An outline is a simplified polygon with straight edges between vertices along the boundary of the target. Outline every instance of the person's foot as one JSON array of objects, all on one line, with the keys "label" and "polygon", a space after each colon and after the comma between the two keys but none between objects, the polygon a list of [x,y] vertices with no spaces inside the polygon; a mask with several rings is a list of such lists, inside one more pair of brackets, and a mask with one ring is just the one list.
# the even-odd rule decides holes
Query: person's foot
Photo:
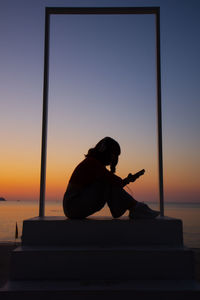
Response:
[{"label": "person's foot", "polygon": [[129,214],[129,218],[134,219],[153,219],[157,217],[160,213],[159,211],[153,210],[146,204],[144,203],[138,202],[135,207],[134,210],[130,210]]}]

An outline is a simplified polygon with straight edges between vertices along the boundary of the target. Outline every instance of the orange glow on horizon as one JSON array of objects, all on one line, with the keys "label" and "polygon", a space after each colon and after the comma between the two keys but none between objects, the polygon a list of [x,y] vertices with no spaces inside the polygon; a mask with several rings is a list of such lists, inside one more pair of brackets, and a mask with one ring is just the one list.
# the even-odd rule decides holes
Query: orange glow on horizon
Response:
[{"label": "orange glow on horizon", "polygon": [[[30,161],[28,156],[18,155],[17,159],[11,162],[4,154],[4,160],[1,166],[3,170],[0,175],[1,189],[1,193],[0,197],[4,197],[8,200],[39,200],[40,178],[40,158]],[[125,152],[120,158],[116,174],[123,178],[127,176],[129,172],[136,172],[145,167],[146,173],[142,176],[134,183],[129,184],[126,190],[135,198],[140,201],[158,201],[158,178],[157,165],[148,161],[147,157],[143,157],[139,160],[131,161]],[[64,150],[61,155],[51,152],[48,155],[47,173],[46,182],[46,197],[47,201],[52,200],[62,200],[66,188],[71,175],[74,169],[79,162],[84,159],[84,151],[78,149],[75,153],[70,153],[63,158]],[[200,189],[198,179],[197,168],[191,173],[186,172],[184,166],[174,169],[174,163],[166,163],[166,168],[164,165],[164,187],[165,201],[196,202],[200,201]],[[82,153],[77,155],[78,150]]]}]

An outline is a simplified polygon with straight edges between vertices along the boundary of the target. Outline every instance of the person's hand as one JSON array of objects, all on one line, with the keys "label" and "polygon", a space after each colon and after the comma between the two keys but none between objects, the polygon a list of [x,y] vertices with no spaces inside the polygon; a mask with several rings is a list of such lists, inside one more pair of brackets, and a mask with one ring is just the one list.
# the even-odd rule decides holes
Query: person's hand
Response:
[{"label": "person's hand", "polygon": [[142,175],[144,174],[145,170],[144,169],[134,174],[129,173],[127,179],[128,177],[129,182],[133,182],[137,179]]}]

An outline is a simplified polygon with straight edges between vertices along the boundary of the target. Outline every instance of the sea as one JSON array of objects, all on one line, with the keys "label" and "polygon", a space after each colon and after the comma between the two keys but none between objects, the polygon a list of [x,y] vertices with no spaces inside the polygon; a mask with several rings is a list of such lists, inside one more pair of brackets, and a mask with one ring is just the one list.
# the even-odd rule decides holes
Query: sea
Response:
[{"label": "sea", "polygon": [[[21,201],[23,200],[12,201],[6,200],[8,201],[0,201],[0,243],[13,242],[20,242],[21,238],[22,232],[23,221],[30,218],[37,217],[39,214],[39,201]],[[200,203],[165,203],[165,216],[181,219],[183,223],[183,230],[184,246],[192,248],[200,248]],[[64,216],[62,205],[62,202],[58,201],[46,201],[45,208],[45,216]],[[102,210],[95,214],[94,216],[109,216],[110,214],[109,209],[106,205]],[[153,209],[158,209],[158,203],[147,203]],[[18,237],[16,240],[16,224],[18,231]]]}]

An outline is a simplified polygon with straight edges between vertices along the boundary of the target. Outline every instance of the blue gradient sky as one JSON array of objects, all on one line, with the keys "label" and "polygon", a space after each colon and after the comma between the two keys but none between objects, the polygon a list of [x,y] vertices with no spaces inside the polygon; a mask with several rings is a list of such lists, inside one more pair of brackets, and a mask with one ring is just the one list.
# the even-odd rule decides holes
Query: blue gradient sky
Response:
[{"label": "blue gradient sky", "polygon": [[[130,186],[133,195],[144,201],[157,200],[157,173],[155,71],[155,37],[154,16],[53,16],[51,26],[50,82],[47,190],[47,199],[61,199],[69,177],[76,164],[83,158],[83,154],[101,138],[109,134],[118,140],[122,148],[122,153],[117,173],[123,177],[130,171],[135,172],[143,168],[147,171],[145,177]],[[0,75],[1,123],[1,155],[0,196],[10,199],[39,199],[40,155],[42,104],[44,20],[44,6],[161,6],[161,58],[162,80],[163,130],[164,162],[164,184],[166,201],[182,201],[189,202],[200,201],[199,169],[200,165],[199,153],[200,147],[199,131],[200,95],[200,58],[200,1],[193,1],[83,1],[0,1],[1,64]]]}]

